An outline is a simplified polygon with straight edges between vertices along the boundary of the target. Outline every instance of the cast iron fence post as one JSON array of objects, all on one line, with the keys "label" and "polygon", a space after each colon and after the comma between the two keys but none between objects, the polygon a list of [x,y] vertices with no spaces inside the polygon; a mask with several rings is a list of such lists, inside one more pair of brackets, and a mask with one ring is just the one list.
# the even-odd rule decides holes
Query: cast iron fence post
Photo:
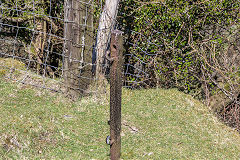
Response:
[{"label": "cast iron fence post", "polygon": [[122,56],[123,50],[123,41],[122,32],[118,30],[114,30],[111,35],[110,52],[111,55],[110,58],[112,62],[110,73],[110,140],[110,156],[111,160],[115,160],[120,159],[121,145],[121,135],[120,137],[121,129],[121,104],[122,84],[122,78],[123,58],[123,54]]}]

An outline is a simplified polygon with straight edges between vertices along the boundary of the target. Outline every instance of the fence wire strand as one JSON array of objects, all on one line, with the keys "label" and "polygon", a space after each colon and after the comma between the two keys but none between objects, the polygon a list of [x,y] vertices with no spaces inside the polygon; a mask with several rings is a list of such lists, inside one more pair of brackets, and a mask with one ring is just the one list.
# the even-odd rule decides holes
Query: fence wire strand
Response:
[{"label": "fence wire strand", "polygon": [[[98,26],[98,20],[90,27],[87,21],[87,17],[94,15],[93,11],[96,10],[102,11],[102,1],[98,2],[101,4],[94,4],[92,0],[88,1],[76,1],[77,3],[71,5],[76,5],[81,6],[77,9],[72,6],[67,6],[62,2],[58,2],[51,0],[46,8],[40,6],[41,2],[34,0],[26,4],[22,4],[21,0],[14,3],[1,2],[0,38],[0,56],[1,60],[0,65],[1,76],[15,81],[21,83],[51,90],[58,92],[66,92],[65,73],[69,72],[72,79],[82,81],[80,80],[95,81],[99,79],[99,77],[91,76],[84,76],[83,71],[89,69],[90,66],[94,76],[94,68],[96,68],[95,60],[97,55],[94,55],[94,46],[96,34],[98,30],[94,29],[93,25]],[[64,13],[60,13],[58,16],[53,14],[54,6],[62,5],[66,11],[70,13],[77,12],[85,12],[85,16],[84,23],[77,23],[73,20],[67,18],[71,16],[64,17]],[[124,64],[125,68],[124,75],[134,77],[134,79],[140,79],[149,75],[133,63],[132,65],[130,61]],[[75,40],[74,33],[70,36],[63,33],[67,31],[69,26],[83,33],[78,34],[83,34],[80,40]],[[72,47],[81,50],[79,58],[72,56],[73,53],[67,54],[66,52],[69,43],[71,43]],[[132,88],[133,85],[128,84],[139,84],[144,82],[140,80],[137,81],[125,79],[124,86],[127,87]],[[105,72],[109,72],[110,64],[105,56],[104,64],[100,64]],[[138,47],[137,43],[132,43],[130,42],[127,44],[139,49],[147,56],[156,56],[156,54],[150,54]],[[125,54],[131,58],[137,60],[140,67],[142,64],[146,65],[137,55],[129,54]],[[78,63],[70,69],[65,66],[67,62],[70,63]],[[84,56],[93,56],[91,61],[84,61]],[[78,90],[82,93],[87,88],[75,87],[74,90]],[[93,42],[86,42],[86,36],[91,36]],[[86,91],[89,93],[94,92],[98,92],[98,88],[97,88]],[[92,28],[92,31],[87,31],[86,28]],[[150,39],[146,43],[151,44]],[[80,72],[75,72],[75,70],[80,70]],[[88,51],[84,49],[88,47]],[[104,74],[107,78],[108,74]],[[63,7],[61,12],[64,12]]]},{"label": "fence wire strand", "polygon": [[[50,0],[49,3],[36,0],[32,0],[23,5],[23,1],[0,1],[0,74],[6,78],[30,85],[46,88],[60,92],[65,92],[70,85],[72,90],[78,90],[80,94],[89,93],[97,93],[101,89],[89,85],[96,83],[101,77],[95,74],[98,67],[102,68],[106,81],[109,81],[109,72],[111,64],[107,57],[109,57],[109,48],[106,43],[96,49],[97,38],[99,31],[105,32],[111,28],[99,28],[99,19],[102,15],[99,13],[105,13],[102,1],[87,0],[83,1],[77,0],[72,1],[72,4],[68,4],[69,0],[61,1]],[[160,22],[168,23],[170,22],[161,19],[158,14],[165,14],[160,11],[166,7],[168,1],[155,3],[149,2],[139,2],[131,6],[120,6],[116,20],[115,28],[124,31],[125,45],[126,51],[124,51],[124,71],[123,86],[127,88],[135,88],[170,87],[175,87],[190,93],[192,89],[189,85],[196,87],[195,83],[203,83],[202,76],[208,77],[208,71],[200,73],[199,68],[211,68],[216,67],[223,71],[224,68],[220,62],[218,66],[211,66],[214,57],[205,54],[206,51],[211,53],[212,49],[206,49],[210,46],[218,45],[214,41],[214,34],[220,35],[220,39],[227,41],[227,36],[237,37],[240,35],[236,32],[229,33],[235,26],[235,31],[239,31],[239,24],[234,22],[231,27],[218,23],[211,25],[206,25],[204,29],[195,34],[201,35],[203,39],[197,44],[193,42],[193,31],[185,25],[188,22],[184,22],[175,27],[177,31],[172,31],[174,37],[172,37],[166,27],[162,28],[158,27]],[[188,12],[193,8],[188,8],[181,14],[175,11],[172,16],[180,17],[183,16],[189,17]],[[100,65],[97,61],[97,55],[96,50],[105,50]],[[152,15],[152,19],[148,18],[146,7],[153,5],[152,10],[157,12]],[[142,29],[134,28],[138,21],[142,21]],[[204,91],[194,92],[196,97],[204,92],[205,95],[208,91]],[[181,41],[185,46],[181,48],[176,47]],[[202,9],[207,6],[195,3]],[[205,79],[204,83],[208,83],[211,77]],[[198,63],[199,60],[206,60],[206,63]],[[210,66],[200,66],[205,64],[209,62]],[[239,50],[236,49],[236,55],[239,55]],[[129,9],[128,13],[125,13],[124,9]],[[234,85],[233,89],[228,92],[234,93]],[[110,19],[107,14],[104,19]],[[189,61],[194,62],[194,64],[189,65]],[[237,57],[233,63],[237,64]],[[231,64],[228,61],[224,66]],[[146,19],[142,18],[143,12],[144,14]],[[67,84],[66,79],[71,79]],[[235,38],[238,44],[239,38]],[[127,22],[122,22],[128,20],[127,18],[131,19]],[[165,12],[170,12],[166,8]],[[229,41],[228,44],[233,43]]]}]

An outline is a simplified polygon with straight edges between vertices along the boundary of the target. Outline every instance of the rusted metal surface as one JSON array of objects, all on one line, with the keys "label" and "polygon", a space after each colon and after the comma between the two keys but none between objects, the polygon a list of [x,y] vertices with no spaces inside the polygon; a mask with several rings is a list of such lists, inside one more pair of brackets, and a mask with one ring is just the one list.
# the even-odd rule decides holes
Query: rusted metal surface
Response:
[{"label": "rusted metal surface", "polygon": [[111,35],[111,42],[110,46],[111,54],[110,58],[112,62],[110,74],[110,140],[110,159],[112,160],[116,160],[120,159],[121,147],[121,135],[120,137],[121,129],[121,105],[122,85],[122,74],[123,58],[122,54],[123,50],[123,41],[122,32],[118,30],[114,30]]}]

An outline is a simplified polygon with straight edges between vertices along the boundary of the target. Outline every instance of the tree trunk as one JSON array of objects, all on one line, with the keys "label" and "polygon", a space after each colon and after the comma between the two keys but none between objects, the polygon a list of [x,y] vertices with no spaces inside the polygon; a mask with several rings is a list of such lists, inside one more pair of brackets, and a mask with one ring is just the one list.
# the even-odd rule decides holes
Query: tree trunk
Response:
[{"label": "tree trunk", "polygon": [[67,94],[74,98],[78,97],[83,94],[84,94],[86,90],[91,82],[92,76],[91,70],[92,56],[93,34],[93,21],[92,6],[88,2],[88,0],[83,1],[73,0],[65,0],[64,5],[64,17],[65,21],[64,28],[64,39],[65,37],[64,50],[65,55],[64,58],[64,74],[65,84],[67,88]]},{"label": "tree trunk", "polygon": [[95,53],[97,58],[96,63],[96,77],[99,78],[103,74],[103,70],[104,58],[107,56],[105,55],[110,38],[110,35],[112,30],[114,27],[116,19],[118,4],[119,4],[119,0],[106,0],[105,3],[105,5],[102,13],[100,17],[98,30],[96,44],[95,49]]}]

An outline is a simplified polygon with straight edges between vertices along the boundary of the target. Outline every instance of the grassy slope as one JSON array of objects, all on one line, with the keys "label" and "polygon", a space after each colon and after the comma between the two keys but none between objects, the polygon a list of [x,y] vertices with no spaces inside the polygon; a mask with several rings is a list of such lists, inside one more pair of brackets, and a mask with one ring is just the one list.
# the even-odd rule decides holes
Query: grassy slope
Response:
[{"label": "grassy slope", "polygon": [[[88,159],[108,159],[109,146],[105,144],[105,139],[109,131],[109,127],[107,123],[109,106],[105,103],[96,103],[93,98],[85,98],[79,101],[73,103],[59,95],[53,95],[44,91],[24,88],[20,85],[16,85],[4,82],[0,79],[0,124],[0,159]],[[134,91],[126,90],[123,91],[123,108],[122,115],[124,124],[122,128],[122,159],[239,159],[240,155],[240,137],[238,133],[218,122],[216,118],[209,113],[207,108],[200,103],[189,96],[174,90],[151,89]]]}]

